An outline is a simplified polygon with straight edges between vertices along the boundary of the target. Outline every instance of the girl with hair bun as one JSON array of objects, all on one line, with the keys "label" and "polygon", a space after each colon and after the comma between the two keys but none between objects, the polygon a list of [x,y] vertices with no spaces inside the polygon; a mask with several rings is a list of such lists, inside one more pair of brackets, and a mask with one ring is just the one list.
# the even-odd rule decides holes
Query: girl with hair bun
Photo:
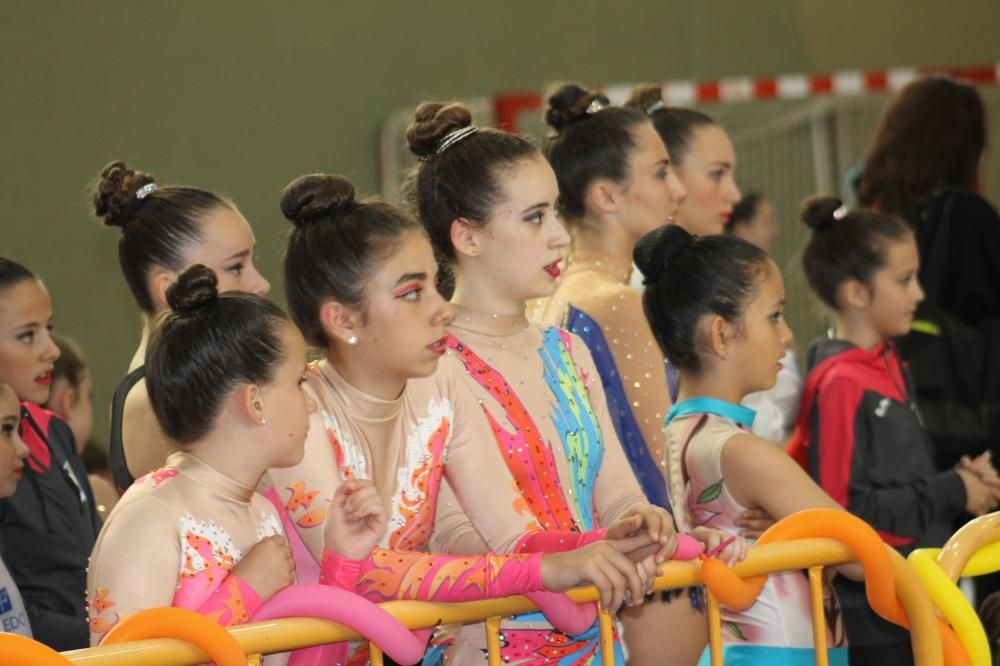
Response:
[{"label": "girl with hair bun", "polygon": [[[294,226],[287,243],[284,266],[286,293],[291,314],[309,342],[325,354],[306,376],[306,389],[319,407],[311,419],[303,461],[290,469],[271,469],[272,499],[309,551],[309,560],[371,600],[416,599],[454,602],[526,592],[552,616],[584,630],[594,619],[593,611],[582,613],[561,596],[542,593],[583,584],[598,584],[605,604],[616,610],[627,594],[642,596],[647,573],[622,554],[651,545],[646,534],[617,540],[636,529],[630,521],[611,528],[605,541],[605,532],[546,533],[515,491],[477,403],[454,365],[441,366],[453,311],[436,290],[437,264],[423,227],[404,213],[380,200],[356,200],[352,184],[343,177],[319,174],[300,177],[286,187],[280,210]],[[342,544],[334,543],[328,533],[334,512],[327,512],[336,495],[364,478],[373,484],[389,522],[370,524],[365,515],[357,514]],[[465,510],[478,531],[477,550],[451,549],[476,555],[438,555],[431,536],[442,528],[441,513]],[[353,647],[350,659],[364,659],[365,645]],[[425,585],[437,572],[443,577],[441,586]]]},{"label": "girl with hair bun", "polygon": [[[661,139],[643,112],[609,105],[605,96],[568,83],[551,96],[546,117],[555,134],[547,139],[543,150],[557,177],[561,218],[570,231],[572,242],[565,269],[552,296],[537,303],[533,319],[543,325],[557,325],[581,337],[591,352],[607,398],[609,416],[627,457],[648,501],[670,510],[666,484],[666,446],[661,425],[671,402],[666,364],[642,311],[641,292],[629,286],[635,242],[652,229],[671,223],[685,195]],[[689,588],[691,603],[671,603],[683,590],[657,595],[663,603],[648,603],[620,614],[631,664],[658,663],[662,627],[671,627],[671,650],[678,663],[693,663],[707,644],[707,629],[698,588]]]},{"label": "girl with hair bun", "polygon": [[[731,236],[695,237],[679,226],[673,225],[653,230],[636,245],[634,260],[647,279],[642,304],[663,354],[680,372],[678,401],[671,407],[664,424],[668,445],[671,500],[679,529],[707,525],[731,533],[740,532],[735,520],[748,508],[760,508],[777,520],[804,509],[817,507],[840,508],[782,451],[750,431],[756,413],[739,403],[749,393],[770,388],[775,383],[784,351],[792,336],[782,317],[785,297],[781,273],[765,252],[750,243]],[[814,663],[809,585],[802,571],[770,576],[760,597],[745,611],[722,610],[724,660],[729,663],[778,664]],[[830,664],[847,664],[844,636],[834,595],[826,595]],[[841,567],[840,571],[856,576],[859,571]],[[709,663],[707,650],[700,663]]]},{"label": "girl with hair bun", "polygon": [[137,479],[114,508],[96,543],[89,568],[88,589],[91,641],[95,645],[118,623],[141,609],[174,606],[197,610],[226,627],[245,622],[276,592],[294,582],[294,563],[278,516],[269,502],[254,490],[268,468],[294,465],[300,460],[312,405],[301,389],[307,361],[303,337],[280,308],[260,296],[239,292],[219,293],[219,280],[214,270],[197,264],[185,270],[163,294],[170,310],[150,332],[146,357],[146,379],[150,403],[163,431],[178,447],[159,470]]},{"label": "girl with hair bun", "polygon": [[634,110],[608,106],[604,96],[570,84],[559,89],[550,99],[546,116],[556,134],[546,140],[544,151],[558,179],[560,216],[570,231],[572,242],[565,269],[552,296],[539,302],[533,318],[541,324],[558,325],[580,336],[587,344],[600,373],[615,430],[634,471],[649,501],[669,509],[661,465],[665,455],[660,426],[671,401],[662,356],[642,313],[640,292],[627,286],[632,272],[632,251],[636,242],[650,230],[671,222],[685,192],[672,170],[665,147],[645,116]]},{"label": "girl with hair bun", "polygon": [[666,146],[678,178],[686,190],[686,196],[675,216],[677,223],[693,235],[710,235],[721,234],[741,195],[733,178],[736,160],[732,144],[725,130],[706,114],[696,110],[664,105],[660,86],[644,85],[634,89],[625,105],[648,116]]},{"label": "girl with hair bun", "polygon": [[51,299],[44,283],[22,264],[0,256],[0,381],[7,383],[22,404],[18,432],[30,451],[23,467],[24,480],[11,497],[0,503],[0,540],[4,561],[21,592],[35,639],[57,650],[79,649],[88,645],[88,632],[84,606],[87,560],[101,526],[85,468],[77,453],[72,430],[52,412],[41,407],[50,397],[54,365],[60,353],[52,338],[53,312]]},{"label": "girl with hair bun", "polygon": [[[789,450],[836,502],[877,529],[884,540],[905,555],[916,548],[941,547],[951,534],[951,521],[967,511],[978,516],[995,508],[1000,500],[1000,483],[988,452],[974,459],[964,457],[954,469],[937,470],[932,443],[922,421],[907,368],[899,359],[893,339],[909,331],[915,312],[924,295],[917,278],[920,264],[914,234],[904,223],[885,214],[862,210],[848,212],[838,198],[817,196],[803,204],[802,219],[812,232],[801,261],[812,291],[834,312],[835,324],[828,337],[815,341],[807,353],[807,375],[797,430]],[[842,580],[838,584],[851,649],[851,664],[913,663],[908,634],[873,614],[859,585]]]},{"label": "girl with hair bun", "polygon": [[151,174],[130,169],[124,162],[116,161],[105,166],[100,175],[93,197],[95,215],[102,223],[119,229],[118,254],[123,275],[143,316],[141,339],[129,365],[129,371],[116,388],[113,398],[109,455],[115,486],[123,493],[137,478],[159,467],[175,447],[159,426],[151,408],[144,382],[144,359],[152,323],[169,309],[166,300],[166,289],[184,268],[198,262],[216,271],[221,291],[237,290],[262,295],[268,292],[269,284],[254,267],[255,240],[251,228],[234,203],[212,192],[188,186],[159,186]]},{"label": "girl with hair bun", "polygon": [[[555,173],[538,150],[523,138],[495,130],[474,127],[469,110],[459,104],[422,103],[407,133],[411,149],[422,161],[414,186],[420,217],[439,255],[447,259],[456,279],[452,305],[456,313],[446,341],[449,352],[441,368],[457,368],[467,392],[477,399],[524,503],[546,530],[587,533],[622,520],[632,520],[658,542],[657,565],[675,550],[675,535],[668,511],[648,503],[619,444],[595,364],[581,338],[556,327],[531,325],[525,315],[527,300],[553,295],[570,239],[556,214],[559,189]],[[533,664],[557,658],[573,664],[592,658],[599,651],[596,629],[570,637],[550,628],[541,617],[531,613],[504,625],[504,658],[514,663]],[[445,502],[433,546],[449,551],[483,549],[483,545],[455,502]],[[458,663],[469,663],[480,657],[481,640],[475,629],[464,629],[453,656]],[[567,123],[572,110],[550,113],[549,121],[556,125]],[[576,107],[596,110],[598,100],[579,100]],[[743,543],[737,543],[725,555],[738,558]],[[718,536],[713,532],[700,535],[709,542]],[[629,606],[643,602],[633,594]]]}]

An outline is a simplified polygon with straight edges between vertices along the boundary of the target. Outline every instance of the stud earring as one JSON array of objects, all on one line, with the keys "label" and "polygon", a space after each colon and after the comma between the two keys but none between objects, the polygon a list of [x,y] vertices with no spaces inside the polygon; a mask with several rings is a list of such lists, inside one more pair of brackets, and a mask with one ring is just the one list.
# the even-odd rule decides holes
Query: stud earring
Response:
[{"label": "stud earring", "polygon": [[352,345],[352,346],[357,345],[359,340],[358,336],[351,334],[346,340],[347,344]]},{"label": "stud earring", "polygon": [[260,426],[266,425],[267,422],[265,417],[262,416],[259,423]]}]

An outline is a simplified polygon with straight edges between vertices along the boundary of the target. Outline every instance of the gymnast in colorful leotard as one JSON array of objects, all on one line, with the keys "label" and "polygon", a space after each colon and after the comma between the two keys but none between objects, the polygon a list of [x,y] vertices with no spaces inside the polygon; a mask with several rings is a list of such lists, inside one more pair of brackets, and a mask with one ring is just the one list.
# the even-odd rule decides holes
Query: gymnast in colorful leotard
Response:
[{"label": "gymnast in colorful leotard", "polygon": [[[666,419],[672,505],[679,527],[712,526],[729,533],[738,533],[737,517],[748,508],[761,508],[778,519],[807,508],[821,507],[841,509],[789,456],[766,440],[749,432],[755,413],[739,404],[746,394],[771,387],[776,380],[782,356],[792,336],[783,319],[784,289],[780,271],[761,249],[733,236],[694,237],[676,224],[654,230],[638,242],[634,257],[648,284],[642,300],[654,334],[663,351],[680,372],[679,397]],[[739,612],[723,609],[724,660],[728,664],[811,664],[815,662],[808,582],[802,571],[770,576],[760,597],[747,609]],[[826,586],[829,658],[831,664],[847,664],[846,639],[832,586]],[[854,567],[839,567],[835,570],[861,575]],[[707,651],[701,663],[708,663]]]},{"label": "gymnast in colorful leotard", "polygon": [[[603,540],[604,530],[550,534],[543,530],[517,493],[479,409],[452,366],[435,373],[445,349],[452,310],[434,288],[438,265],[421,226],[393,207],[379,201],[355,201],[352,183],[337,176],[313,175],[291,182],[282,198],[282,212],[294,225],[285,254],[285,282],[290,312],[309,342],[325,351],[325,358],[311,367],[304,387],[316,402],[301,464],[269,471],[272,498],[304,546],[296,561],[321,563],[324,571],[373,601],[425,598],[450,601],[561,589],[580,584],[599,583],[609,606],[616,609],[627,592],[640,595],[645,583],[638,567],[618,550],[632,551],[652,543],[646,534],[622,540]],[[445,481],[455,490],[452,501],[461,504],[493,552],[520,554],[459,556],[422,553],[434,531],[440,491]],[[389,519],[387,531],[356,516],[354,537],[339,545],[330,544],[329,529],[337,488],[349,487],[359,479],[370,479]],[[366,656],[361,646],[352,650],[349,663],[362,663]],[[553,595],[534,596],[549,611]],[[555,549],[570,551],[542,556],[539,551]],[[623,527],[609,536],[632,532]],[[309,579],[300,565],[300,579]]]},{"label": "gymnast in colorful leotard", "polygon": [[[568,83],[550,97],[546,118],[554,133],[544,142],[544,152],[558,179],[561,216],[573,238],[566,265],[553,295],[536,303],[532,319],[542,325],[557,325],[581,337],[593,357],[607,396],[608,410],[618,438],[648,500],[669,510],[666,445],[661,426],[671,403],[667,366],[642,311],[641,291],[630,286],[634,245],[647,231],[672,222],[686,192],[676,176],[663,142],[643,113],[610,105],[606,96]],[[671,638],[671,656],[680,664],[695,662],[707,643],[707,627],[698,587],[656,595],[657,603],[648,603],[622,612],[623,637],[632,666],[661,663],[659,627],[670,626],[677,631]],[[688,603],[672,603],[682,596]]]},{"label": "gymnast in colorful leotard", "polygon": [[[456,314],[447,338],[448,354],[442,362],[441,373],[457,366],[466,390],[478,401],[480,418],[492,430],[496,446],[516,482],[521,501],[547,530],[585,533],[634,516],[659,537],[661,562],[673,547],[673,526],[668,512],[647,502],[615,435],[599,374],[585,344],[577,336],[555,327],[530,325],[525,315],[526,300],[552,294],[569,237],[555,214],[558,189],[553,171],[539,151],[522,137],[475,127],[465,106],[428,103],[420,106],[407,134],[412,152],[422,159],[414,189],[420,217],[439,255],[447,259],[455,275],[453,302]],[[571,637],[554,629],[540,616],[530,615],[505,623],[503,657],[510,663],[586,663],[599,656],[596,628]],[[480,552],[484,545],[456,502],[442,502],[432,547],[454,552]],[[480,629],[466,627],[452,652],[455,663],[473,663],[482,659]],[[629,605],[641,603],[642,598],[630,597]]]},{"label": "gymnast in colorful leotard", "polygon": [[146,354],[147,384],[153,409],[165,433],[181,445],[163,467],[137,479],[110,514],[92,553],[88,578],[88,601],[92,644],[96,644],[118,623],[141,609],[170,606],[194,609],[226,626],[246,622],[269,597],[294,581],[294,566],[279,517],[269,502],[253,490],[267,468],[293,464],[300,460],[311,405],[299,385],[306,370],[305,344],[300,333],[280,308],[258,296],[236,292],[218,295],[218,280],[213,270],[198,264],[184,272],[166,292],[171,311],[152,332]]}]

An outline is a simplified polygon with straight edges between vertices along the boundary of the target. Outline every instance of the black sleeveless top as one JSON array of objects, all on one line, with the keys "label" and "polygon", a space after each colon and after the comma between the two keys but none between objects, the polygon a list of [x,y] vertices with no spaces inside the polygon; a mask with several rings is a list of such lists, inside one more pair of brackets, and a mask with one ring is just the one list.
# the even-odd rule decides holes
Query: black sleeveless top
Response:
[{"label": "black sleeveless top", "polygon": [[123,493],[134,483],[135,479],[128,470],[122,438],[122,423],[125,399],[135,384],[144,378],[144,366],[139,366],[124,377],[117,386],[114,392],[112,402],[110,442],[109,443],[109,460],[114,483],[119,493]]}]

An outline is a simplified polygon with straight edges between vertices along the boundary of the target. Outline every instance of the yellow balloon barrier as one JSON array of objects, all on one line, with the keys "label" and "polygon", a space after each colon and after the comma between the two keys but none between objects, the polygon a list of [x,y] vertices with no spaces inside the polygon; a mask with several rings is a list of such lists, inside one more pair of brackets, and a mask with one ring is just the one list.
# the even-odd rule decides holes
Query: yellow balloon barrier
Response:
[{"label": "yellow balloon barrier", "polygon": [[988,639],[976,612],[954,581],[952,581],[934,558],[936,549],[920,549],[912,552],[907,559],[921,580],[935,604],[955,631],[969,655],[971,666],[991,666],[992,663]]},{"label": "yellow balloon barrier", "polygon": [[976,611],[956,585],[960,576],[977,576],[992,573],[1000,569],[1000,512],[986,515],[969,522],[954,534],[943,548],[918,549],[909,555],[908,560],[927,590],[935,604],[954,629],[969,656],[972,666],[992,666],[992,657],[988,638]]},{"label": "yellow balloon barrier", "polygon": [[[975,555],[981,551],[985,553],[997,553],[990,547],[1000,542],[1000,511],[982,516],[971,521],[958,530],[948,541],[936,559],[950,579],[956,582],[968,563],[975,559]],[[1000,566],[991,566],[990,562],[999,560],[979,559],[977,568],[982,569],[982,573],[989,573],[997,570]],[[990,555],[984,555],[985,559]]]}]

